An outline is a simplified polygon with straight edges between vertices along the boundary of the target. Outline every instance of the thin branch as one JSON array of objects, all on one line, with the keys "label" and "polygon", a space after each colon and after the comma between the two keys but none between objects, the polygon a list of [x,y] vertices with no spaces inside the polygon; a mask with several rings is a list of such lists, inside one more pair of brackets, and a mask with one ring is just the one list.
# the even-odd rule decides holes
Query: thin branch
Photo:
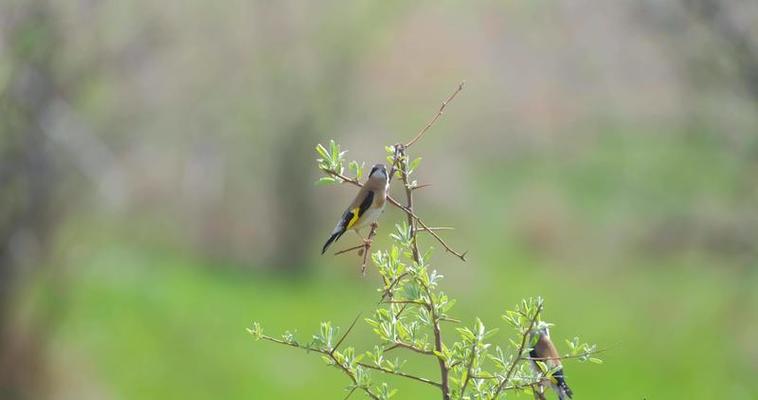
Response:
[{"label": "thin branch", "polygon": [[368,236],[365,242],[365,247],[363,251],[363,259],[361,269],[362,275],[366,276],[365,275],[366,271],[366,266],[369,252],[378,227],[378,224],[375,222],[371,224],[371,228],[369,232]]},{"label": "thin branch", "polygon": [[367,260],[368,262],[368,256],[371,247],[373,243],[373,238],[375,237],[378,224],[372,223],[367,239],[364,239],[363,244],[355,246],[338,251],[333,254],[335,255],[339,255],[357,250],[358,250],[358,255],[362,255],[362,260],[361,271],[363,275],[365,275]]},{"label": "thin branch", "polygon": [[395,349],[399,348],[403,348],[417,353],[435,357],[439,358],[433,351],[422,349],[411,344],[406,343],[402,342],[394,342],[390,347],[386,348],[383,352],[388,352]]},{"label": "thin branch", "polygon": [[428,123],[425,127],[421,129],[413,139],[405,145],[405,149],[411,146],[421,139],[423,136],[432,126],[440,117],[443,113],[445,108],[448,104],[454,100],[458,93],[462,91],[464,87],[465,81],[461,81],[458,86],[456,90],[442,103],[438,111],[432,119]]},{"label": "thin branch", "polygon": [[404,185],[406,194],[406,203],[405,207],[407,216],[407,223],[410,228],[411,241],[411,247],[414,261],[420,264],[420,254],[417,241],[417,220],[414,220],[412,213],[413,207],[413,193],[408,184],[408,174],[407,156],[405,152],[405,147],[401,145],[395,145],[395,162],[397,162],[400,167],[400,177]]},{"label": "thin branch", "polygon": [[352,330],[360,317],[361,313],[358,313],[354,320],[349,327],[330,352],[331,353],[333,354],[339,347]]},{"label": "thin branch", "polygon": [[339,255],[353,251],[365,248],[365,244],[361,244],[361,245],[354,246],[349,248],[338,251],[333,254],[335,255]]},{"label": "thin branch", "polygon": [[354,386],[347,395],[344,399],[344,400],[348,400],[350,398],[357,388],[357,386]]},{"label": "thin branch", "polygon": [[595,351],[584,352],[581,354],[560,356],[556,357],[523,357],[524,360],[540,361],[555,360],[580,359],[587,356],[602,353],[608,350],[606,349],[593,350]]},{"label": "thin branch", "polygon": [[377,366],[365,363],[359,362],[358,365],[385,373],[394,375],[406,378],[411,379],[431,385],[438,387],[441,387],[441,384],[433,381],[429,379],[397,371],[392,370]]},{"label": "thin branch", "polygon": [[400,156],[399,152],[403,145],[399,143],[395,145],[394,144],[393,149],[394,149],[393,160],[388,178],[390,182],[394,176],[397,171],[397,167],[400,160]]},{"label": "thin branch", "polygon": [[385,289],[381,299],[380,300],[378,304],[381,304],[385,299],[393,297],[392,296],[392,291],[396,285],[398,285],[400,281],[404,278],[409,275],[406,271],[392,281],[389,286]]},{"label": "thin branch", "polygon": [[467,253],[467,250],[461,253],[456,251],[449,246],[435,231],[430,229],[418,216],[413,213],[413,211],[401,206],[400,208],[415,219],[421,227],[434,237],[446,250],[447,252],[452,254],[461,260],[465,262],[466,261],[465,257]]},{"label": "thin branch", "polygon": [[[435,348],[436,352],[442,352],[443,342],[440,326],[440,319],[436,312],[433,296],[428,286],[422,284],[422,286],[426,292],[429,298],[429,303],[431,318],[432,316],[433,333],[435,341]],[[450,398],[448,378],[449,380],[449,370],[443,358],[437,355],[440,370],[442,386],[443,398],[445,400],[449,400]]]},{"label": "thin branch", "polygon": [[423,228],[417,228],[417,230],[422,232],[431,231],[454,230],[456,229],[453,227],[431,227],[425,228],[421,227]]},{"label": "thin branch", "polygon": [[265,335],[261,335],[259,339],[269,341],[275,343],[322,354],[330,358],[338,368],[344,372],[351,380],[356,387],[362,389],[372,400],[382,400],[371,391],[369,387],[359,385],[354,373],[337,359],[332,352],[321,349],[289,342]]},{"label": "thin branch", "polygon": [[384,301],[384,303],[389,304],[404,304],[408,305],[408,304],[421,306],[428,309],[429,305],[428,304],[421,301],[413,300],[387,300],[389,301]]},{"label": "thin branch", "polygon": [[[405,209],[410,229],[410,241],[413,258],[416,264],[421,264],[421,259],[417,239],[417,224],[421,225],[428,230],[429,233],[441,240],[437,235],[418,219],[413,212],[413,192],[410,188],[408,180],[409,174],[407,159],[406,148],[416,142],[436,120],[442,112],[446,103],[443,103],[439,113],[433,119],[408,145],[404,146],[399,144],[395,146],[395,161],[398,165],[400,170],[400,177],[405,187],[406,199]],[[449,375],[449,368],[447,367],[445,359],[438,355],[442,352],[443,346],[443,342],[439,317],[434,302],[434,297],[428,286],[422,283],[422,286],[426,291],[428,298],[427,306],[431,316],[434,339],[434,347],[440,372],[442,400],[450,400]],[[451,97],[451,99],[462,89],[462,85],[458,89]],[[447,244],[443,244],[446,248]]]},{"label": "thin branch", "polygon": [[492,399],[496,399],[500,393],[504,390],[508,382],[511,378],[519,361],[524,360],[523,355],[529,335],[533,328],[543,308],[543,304],[540,302],[533,316],[527,329],[522,336],[522,340],[518,349],[517,354],[514,358],[503,380],[498,387]]},{"label": "thin branch", "polygon": [[477,356],[476,347],[477,343],[476,341],[472,344],[471,351],[471,357],[468,363],[466,371],[466,377],[460,391],[460,398],[463,398],[466,388],[472,376],[471,375],[473,364]]},{"label": "thin branch", "polygon": [[421,189],[432,186],[432,184],[421,184],[423,185],[419,185],[413,186],[412,185],[411,190],[416,190]]}]

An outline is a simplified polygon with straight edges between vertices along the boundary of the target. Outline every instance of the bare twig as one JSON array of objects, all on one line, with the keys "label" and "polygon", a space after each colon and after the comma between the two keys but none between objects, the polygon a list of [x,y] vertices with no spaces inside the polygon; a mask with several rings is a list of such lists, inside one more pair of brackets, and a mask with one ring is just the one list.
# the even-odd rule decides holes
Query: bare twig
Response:
[{"label": "bare twig", "polygon": [[[468,252],[466,251],[462,252],[458,252],[451,248],[435,231],[430,229],[413,211],[399,204],[396,205],[418,222],[422,229],[428,232],[444,247],[447,252],[452,254],[461,260],[465,262],[466,261],[465,257]],[[396,200],[389,197],[387,198],[391,203]]]},{"label": "bare twig", "polygon": [[357,388],[357,386],[356,386],[352,388],[344,399],[344,400],[348,400],[350,398]]},{"label": "bare twig", "polygon": [[423,349],[407,343],[401,342],[394,342],[393,344],[384,350],[384,352],[388,352],[395,349],[400,348],[406,349],[417,353],[432,356],[439,358],[433,351]]},{"label": "bare twig", "polygon": [[436,231],[451,230],[455,230],[455,228],[453,227],[430,227],[426,228],[422,227],[423,228],[417,228],[417,230],[423,232]]},{"label": "bare twig", "polygon": [[349,327],[330,352],[331,353],[333,354],[339,347],[352,330],[360,317],[361,313],[358,313],[354,320]]},{"label": "bare twig", "polygon": [[373,242],[373,238],[375,237],[378,224],[374,223],[371,226],[368,237],[364,239],[363,244],[355,246],[335,252],[334,255],[339,255],[357,250],[359,255],[363,257],[362,262],[361,271],[364,276],[365,274],[367,261],[369,252]]},{"label": "bare twig", "polygon": [[421,129],[413,139],[404,146],[406,148],[410,147],[422,138],[423,136],[432,126],[440,117],[443,113],[445,108],[448,104],[454,100],[458,93],[462,91],[464,87],[465,81],[462,81],[457,88],[441,105],[438,111],[433,118],[429,121],[425,127]]},{"label": "bare twig", "polygon": [[438,387],[441,387],[441,384],[433,381],[429,379],[405,373],[398,371],[392,370],[377,366],[365,363],[359,362],[358,365],[386,373],[414,380],[421,382]]},{"label": "bare twig", "polygon": [[368,236],[365,242],[365,247],[363,251],[363,258],[361,270],[362,273],[365,277],[366,266],[369,252],[378,227],[378,223],[372,223]]},{"label": "bare twig", "polygon": [[335,255],[339,255],[350,252],[356,250],[363,249],[365,248],[365,244],[361,244],[361,245],[354,246],[349,248],[338,251],[333,254]]},{"label": "bare twig", "polygon": [[411,246],[413,257],[416,263],[420,263],[420,255],[417,242],[417,217],[415,220],[412,213],[413,207],[413,193],[408,184],[408,172],[407,157],[405,153],[405,147],[401,145],[395,145],[395,153],[396,161],[400,167],[400,177],[405,187],[406,199],[406,204],[405,206],[407,218],[407,223],[411,230]]}]

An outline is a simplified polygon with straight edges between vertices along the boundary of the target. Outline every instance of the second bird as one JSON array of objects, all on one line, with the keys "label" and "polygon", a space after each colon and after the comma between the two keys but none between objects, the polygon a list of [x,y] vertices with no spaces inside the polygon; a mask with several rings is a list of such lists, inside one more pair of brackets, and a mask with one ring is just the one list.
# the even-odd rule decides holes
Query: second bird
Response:
[{"label": "second bird", "polygon": [[385,165],[381,164],[376,164],[372,168],[366,182],[361,188],[357,195],[340,219],[322,249],[322,254],[324,254],[330,245],[335,242],[348,230],[354,230],[357,232],[362,228],[376,222],[383,211],[385,206],[389,181],[389,177]]},{"label": "second bird", "polygon": [[[536,328],[530,332],[530,341],[533,347],[530,353],[530,359],[532,367],[535,373],[544,377],[539,384],[539,391],[535,393],[535,397],[539,399],[545,399],[544,392],[544,386],[548,385],[554,390],[560,400],[572,399],[573,393],[566,383],[559,353],[555,346],[550,339],[549,325],[541,321]],[[553,372],[548,376],[546,375],[551,371]]]}]

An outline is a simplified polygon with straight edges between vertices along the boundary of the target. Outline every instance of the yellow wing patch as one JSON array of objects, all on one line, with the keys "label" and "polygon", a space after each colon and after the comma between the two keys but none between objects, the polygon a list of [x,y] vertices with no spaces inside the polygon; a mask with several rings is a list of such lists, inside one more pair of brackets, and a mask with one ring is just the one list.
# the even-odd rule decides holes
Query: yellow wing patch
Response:
[{"label": "yellow wing patch", "polygon": [[351,210],[353,217],[349,220],[347,225],[347,229],[350,229],[358,220],[360,216],[359,214],[360,208],[355,208]]}]

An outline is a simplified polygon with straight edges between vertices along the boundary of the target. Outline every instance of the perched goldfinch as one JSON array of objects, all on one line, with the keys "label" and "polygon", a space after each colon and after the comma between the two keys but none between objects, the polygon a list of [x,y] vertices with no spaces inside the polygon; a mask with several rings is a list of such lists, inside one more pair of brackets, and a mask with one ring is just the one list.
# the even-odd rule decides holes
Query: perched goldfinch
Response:
[{"label": "perched goldfinch", "polygon": [[329,238],[323,246],[322,255],[332,243],[336,241],[348,230],[354,230],[357,232],[362,228],[375,222],[382,213],[385,205],[389,183],[389,178],[385,165],[381,164],[376,164],[372,168],[366,182],[360,190],[354,200],[343,214],[341,218],[333,230]]},{"label": "perched goldfinch", "polygon": [[530,360],[533,370],[538,374],[544,374],[549,371],[554,371],[552,376],[546,377],[539,385],[539,398],[544,399],[544,388],[545,384],[549,385],[557,394],[560,400],[571,399],[573,394],[571,390],[566,383],[562,366],[559,354],[556,348],[550,339],[549,330],[549,324],[541,322],[530,333],[530,341],[533,347],[530,353]]}]

